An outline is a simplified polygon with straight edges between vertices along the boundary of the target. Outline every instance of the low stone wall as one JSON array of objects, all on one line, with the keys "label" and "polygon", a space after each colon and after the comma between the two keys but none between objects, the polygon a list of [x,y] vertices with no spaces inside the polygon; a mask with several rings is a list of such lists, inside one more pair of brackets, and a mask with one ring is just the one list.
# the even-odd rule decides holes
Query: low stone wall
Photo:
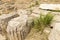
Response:
[{"label": "low stone wall", "polygon": [[32,21],[29,17],[29,20],[27,15],[23,15],[19,17],[13,19],[8,22],[7,30],[7,34],[8,40],[24,40],[26,36],[27,36],[30,31],[32,24],[31,25]]},{"label": "low stone wall", "polygon": [[22,10],[16,12],[12,12],[9,14],[4,14],[0,16],[0,33],[6,37],[6,39],[11,40],[24,40],[26,36],[27,36],[30,31],[32,24],[31,25],[32,21],[33,18],[28,16],[27,11],[25,10],[20,11]]}]

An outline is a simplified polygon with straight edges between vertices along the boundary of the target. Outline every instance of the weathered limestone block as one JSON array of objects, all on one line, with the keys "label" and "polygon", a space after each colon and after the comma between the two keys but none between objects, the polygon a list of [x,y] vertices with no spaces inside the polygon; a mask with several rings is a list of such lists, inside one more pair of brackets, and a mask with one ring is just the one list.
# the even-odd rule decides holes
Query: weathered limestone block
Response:
[{"label": "weathered limestone block", "polygon": [[51,32],[48,38],[50,39],[48,40],[60,40],[60,23],[55,23],[55,25],[53,29],[52,31],[51,29]]},{"label": "weathered limestone block", "polygon": [[8,40],[24,40],[25,38],[28,34],[31,28],[31,24],[32,22],[30,18],[29,19],[27,15],[22,15],[22,16],[15,18],[8,22],[7,30],[7,34]]},{"label": "weathered limestone block", "polygon": [[10,22],[10,19],[14,18],[18,16],[19,16],[19,15],[15,13],[10,13],[12,14],[4,14],[0,16],[0,32],[1,30],[3,34],[5,34],[7,25],[8,23],[9,20]]},{"label": "weathered limestone block", "polygon": [[43,9],[55,10],[60,10],[60,4],[40,4],[40,8]]}]

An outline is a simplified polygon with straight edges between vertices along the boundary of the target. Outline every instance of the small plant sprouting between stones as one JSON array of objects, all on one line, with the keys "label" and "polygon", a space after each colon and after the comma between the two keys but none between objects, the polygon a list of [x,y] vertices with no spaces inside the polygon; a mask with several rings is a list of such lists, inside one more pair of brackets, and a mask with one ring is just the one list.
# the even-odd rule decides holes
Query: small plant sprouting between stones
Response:
[{"label": "small plant sprouting between stones", "polygon": [[52,22],[54,15],[50,13],[46,14],[47,15],[40,14],[40,17],[34,20],[34,28],[35,28],[39,31],[41,31],[41,34],[43,32],[44,28],[50,26],[50,25]]}]

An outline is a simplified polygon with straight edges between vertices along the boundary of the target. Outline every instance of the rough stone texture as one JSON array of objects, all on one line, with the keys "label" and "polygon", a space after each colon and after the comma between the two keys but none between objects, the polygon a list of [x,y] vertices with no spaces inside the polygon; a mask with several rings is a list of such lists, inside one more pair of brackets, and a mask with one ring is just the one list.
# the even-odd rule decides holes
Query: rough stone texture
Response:
[{"label": "rough stone texture", "polygon": [[4,14],[0,16],[0,33],[1,31],[3,35],[4,34],[6,33],[6,29],[8,24],[8,21],[11,21],[9,20],[15,17],[19,16],[19,15],[15,13],[11,14],[12,13],[8,14]]},{"label": "rough stone texture", "polygon": [[6,40],[5,36],[2,36],[0,33],[0,40]]},{"label": "rough stone texture", "polygon": [[24,40],[25,38],[28,34],[31,28],[31,26],[32,20],[31,22],[30,17],[29,19],[27,15],[22,15],[22,16],[15,18],[8,22],[7,31],[7,36],[9,40]]},{"label": "rough stone texture", "polygon": [[55,23],[55,25],[53,29],[52,31],[51,29],[51,32],[49,36],[49,40],[60,40],[60,23]]}]

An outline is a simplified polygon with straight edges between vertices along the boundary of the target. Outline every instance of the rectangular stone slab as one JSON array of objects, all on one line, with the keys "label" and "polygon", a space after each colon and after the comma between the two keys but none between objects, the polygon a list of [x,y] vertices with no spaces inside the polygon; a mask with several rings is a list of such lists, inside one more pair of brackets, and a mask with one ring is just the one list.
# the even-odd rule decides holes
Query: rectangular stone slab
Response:
[{"label": "rectangular stone slab", "polygon": [[55,10],[60,10],[60,4],[40,4],[39,8],[44,9]]}]

